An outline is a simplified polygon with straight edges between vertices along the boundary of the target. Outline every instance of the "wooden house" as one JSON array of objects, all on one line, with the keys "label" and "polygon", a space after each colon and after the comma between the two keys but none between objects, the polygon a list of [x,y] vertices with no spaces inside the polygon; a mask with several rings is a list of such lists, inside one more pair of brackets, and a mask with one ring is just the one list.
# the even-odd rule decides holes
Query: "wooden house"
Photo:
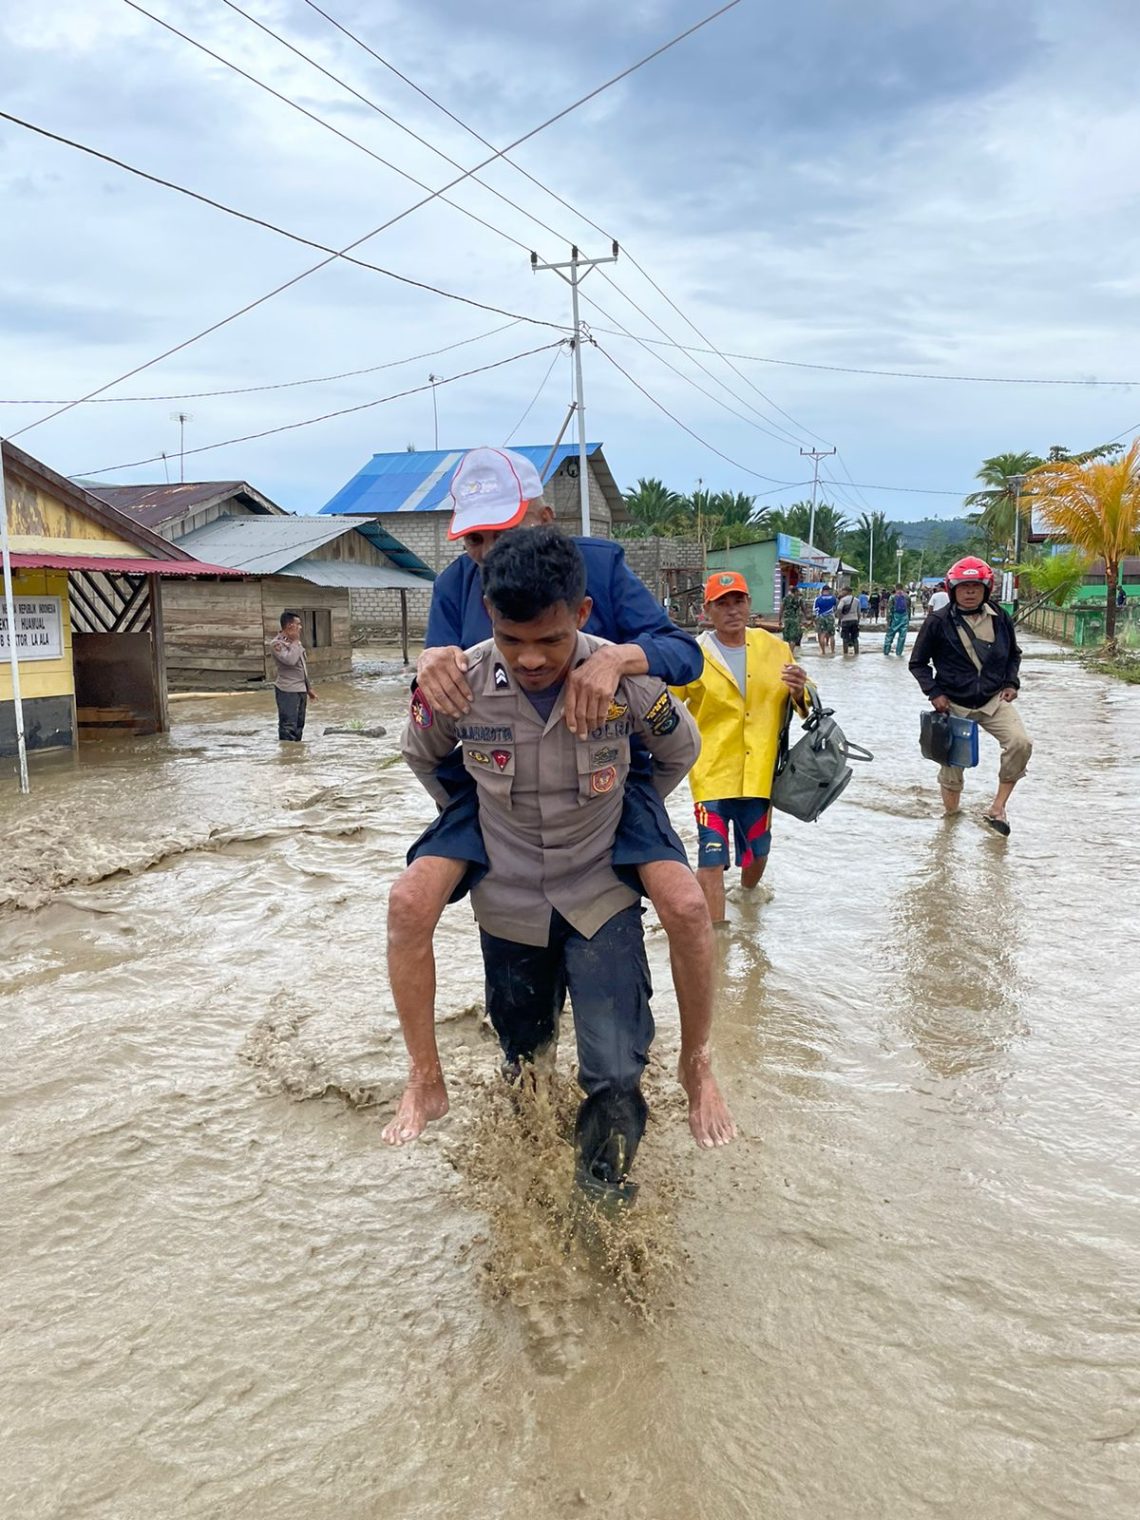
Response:
[{"label": "wooden house", "polygon": [[173,690],[234,689],[273,680],[274,669],[267,645],[279,628],[280,613],[288,608],[301,614],[309,667],[314,680],[350,673],[352,658],[352,594],[361,590],[384,591],[404,606],[405,660],[408,592],[430,591],[434,575],[430,568],[378,523],[361,517],[298,516],[287,513],[243,481],[164,486],[102,488],[103,496],[140,518],[192,556],[244,572],[241,582],[191,585],[172,592],[165,598],[167,680]]}]

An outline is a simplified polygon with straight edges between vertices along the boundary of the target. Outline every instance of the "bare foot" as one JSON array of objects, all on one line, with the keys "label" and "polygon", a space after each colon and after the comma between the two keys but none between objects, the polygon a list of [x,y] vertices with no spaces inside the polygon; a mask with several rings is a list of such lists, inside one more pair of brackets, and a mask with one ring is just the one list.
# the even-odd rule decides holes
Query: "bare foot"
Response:
[{"label": "bare foot", "polygon": [[707,1051],[690,1058],[682,1057],[678,1070],[678,1079],[689,1098],[689,1126],[694,1139],[700,1147],[709,1148],[729,1144],[737,1135],[737,1128],[713,1074]]},{"label": "bare foot", "polygon": [[440,1077],[430,1082],[410,1080],[401,1097],[395,1116],[382,1131],[382,1138],[388,1145],[397,1146],[416,1140],[430,1122],[441,1118],[448,1112],[449,1104],[444,1081]]}]

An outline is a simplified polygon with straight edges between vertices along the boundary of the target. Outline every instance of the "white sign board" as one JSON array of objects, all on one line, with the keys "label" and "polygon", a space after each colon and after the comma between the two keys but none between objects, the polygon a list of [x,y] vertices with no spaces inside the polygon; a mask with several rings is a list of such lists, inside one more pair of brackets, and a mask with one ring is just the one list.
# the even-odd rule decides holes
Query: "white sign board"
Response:
[{"label": "white sign board", "polygon": [[[47,660],[60,659],[63,654],[62,611],[62,598],[14,596],[15,626],[15,652],[19,661]],[[5,604],[0,597],[0,659],[7,661],[11,655],[12,645]]]}]

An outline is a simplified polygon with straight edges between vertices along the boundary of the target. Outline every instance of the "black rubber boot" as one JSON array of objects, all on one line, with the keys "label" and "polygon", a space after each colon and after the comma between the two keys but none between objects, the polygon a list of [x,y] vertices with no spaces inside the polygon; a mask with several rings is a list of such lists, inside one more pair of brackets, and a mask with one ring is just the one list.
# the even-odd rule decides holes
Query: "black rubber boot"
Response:
[{"label": "black rubber boot", "polygon": [[580,1107],[575,1125],[576,1183],[585,1193],[601,1204],[631,1204],[637,1194],[637,1184],[629,1180],[628,1174],[646,1125],[648,1109],[639,1088],[620,1090],[604,1088],[587,1098]]}]

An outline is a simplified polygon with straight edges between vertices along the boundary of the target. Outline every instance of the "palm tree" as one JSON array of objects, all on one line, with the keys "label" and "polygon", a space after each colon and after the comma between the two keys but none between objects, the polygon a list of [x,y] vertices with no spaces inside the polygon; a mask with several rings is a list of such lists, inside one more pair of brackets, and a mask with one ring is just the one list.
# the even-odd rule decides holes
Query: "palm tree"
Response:
[{"label": "palm tree", "polygon": [[879,566],[877,579],[881,581],[891,580],[892,585],[897,571],[897,552],[901,542],[898,532],[881,511],[863,512],[854,526],[847,529],[842,540],[842,553],[870,576],[872,572],[872,546],[874,564]]},{"label": "palm tree", "polygon": [[[1000,548],[1007,551],[1016,536],[1014,524],[1017,487],[1012,483],[1017,476],[1024,478],[1043,463],[1039,456],[1026,452],[1001,454],[985,460],[976,477],[984,483],[984,489],[970,493],[964,498],[964,505],[970,510],[970,520],[977,525],[989,549]],[[1025,514],[1028,492],[1023,488],[1020,495],[1022,518]]]},{"label": "palm tree", "polygon": [[1042,465],[1034,473],[1034,504],[1039,519],[1048,532],[1081,552],[1104,559],[1106,580],[1106,644],[1115,652],[1116,592],[1122,559],[1140,549],[1140,437],[1121,458],[1094,459],[1082,464],[1072,461]]},{"label": "palm tree", "polygon": [[678,493],[667,488],[661,480],[640,478],[635,489],[625,492],[625,505],[636,526],[636,533],[642,536],[660,534],[667,535],[675,531],[684,517],[682,497]]},{"label": "palm tree", "polygon": [[[834,505],[824,501],[816,504],[813,547],[828,555],[838,555],[840,542],[849,527],[848,521]],[[786,533],[807,543],[812,540],[812,509],[810,501],[798,501],[785,508],[772,512],[769,519],[773,530]]]}]

